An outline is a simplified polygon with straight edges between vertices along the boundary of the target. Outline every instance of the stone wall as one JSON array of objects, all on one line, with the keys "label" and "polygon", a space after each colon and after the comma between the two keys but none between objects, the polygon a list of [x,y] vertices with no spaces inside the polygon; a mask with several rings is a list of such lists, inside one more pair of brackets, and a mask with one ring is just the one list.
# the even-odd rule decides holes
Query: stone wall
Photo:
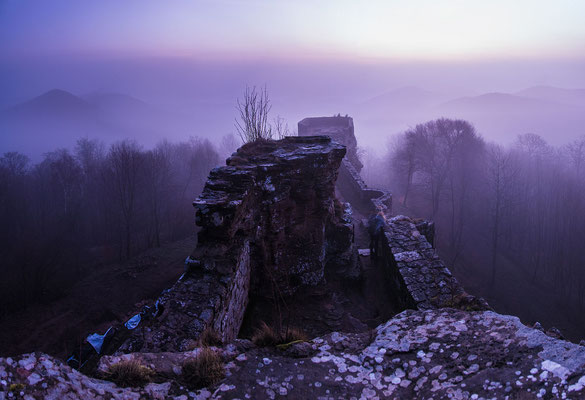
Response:
[{"label": "stone wall", "polygon": [[213,169],[201,195],[194,203],[197,224],[201,227],[198,237],[198,246],[187,261],[188,270],[184,277],[158,299],[158,305],[163,311],[153,320],[137,328],[119,349],[123,352],[137,352],[184,351],[194,346],[199,335],[209,326],[227,343],[237,337],[249,299],[249,291],[265,297],[293,294],[299,287],[318,284],[323,280],[326,263],[345,259],[344,266],[351,271],[352,255],[351,230],[336,214],[334,189],[340,163],[345,154],[344,147],[323,136],[318,137],[289,137],[279,141],[256,142],[243,146],[226,161],[227,166]]},{"label": "stone wall", "polygon": [[[468,310],[486,310],[490,308],[485,301],[474,297],[466,293],[463,288],[438,256],[435,250],[424,235],[420,233],[414,221],[406,216],[396,216],[388,220],[383,239],[379,244],[377,262],[385,268],[393,283],[397,299],[402,307],[424,310],[448,307],[462,308]],[[429,226],[424,224],[420,226]]]},{"label": "stone wall", "polygon": [[[402,216],[389,219],[383,239],[379,242],[378,255],[374,261],[377,266],[385,271],[394,299],[395,305],[400,308],[429,309],[446,307],[485,310],[490,308],[483,299],[478,299],[467,294],[438,256],[434,247],[434,225],[431,221],[415,220]],[[342,196],[363,215],[369,216],[380,210],[388,216],[392,213],[392,195],[386,191],[368,188],[350,159],[346,157],[341,164],[337,187]],[[356,148],[357,144],[353,129],[353,120],[351,120],[351,129],[342,127],[350,124],[344,117],[323,117],[319,118],[307,118],[299,122],[299,135],[310,132],[318,132],[330,135],[342,143],[349,143]],[[367,219],[361,223],[367,230]]]},{"label": "stone wall", "polygon": [[336,117],[312,117],[306,118],[298,123],[298,135],[302,136],[325,135],[346,147],[347,151],[346,158],[354,167],[359,172],[364,167],[359,158],[357,152],[357,141],[354,132],[354,125],[352,117],[334,116]]},{"label": "stone wall", "polygon": [[392,207],[392,196],[389,192],[379,189],[369,188],[365,183],[358,172],[348,160],[344,159],[340,167],[339,177],[337,183],[337,187],[344,199],[348,201],[356,207],[367,213],[373,213],[378,210],[382,210],[386,213],[391,213]]}]

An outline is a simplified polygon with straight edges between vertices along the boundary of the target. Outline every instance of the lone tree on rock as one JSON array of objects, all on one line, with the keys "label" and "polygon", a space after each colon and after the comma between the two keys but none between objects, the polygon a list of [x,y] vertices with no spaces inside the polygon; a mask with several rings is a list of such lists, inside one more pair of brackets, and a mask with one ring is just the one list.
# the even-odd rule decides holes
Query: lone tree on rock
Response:
[{"label": "lone tree on rock", "polygon": [[272,127],[268,121],[268,117],[271,107],[270,100],[265,86],[262,90],[257,90],[255,86],[251,88],[247,86],[243,98],[237,100],[237,108],[240,117],[235,119],[235,127],[243,143],[253,142],[259,140],[268,140],[273,138]]}]

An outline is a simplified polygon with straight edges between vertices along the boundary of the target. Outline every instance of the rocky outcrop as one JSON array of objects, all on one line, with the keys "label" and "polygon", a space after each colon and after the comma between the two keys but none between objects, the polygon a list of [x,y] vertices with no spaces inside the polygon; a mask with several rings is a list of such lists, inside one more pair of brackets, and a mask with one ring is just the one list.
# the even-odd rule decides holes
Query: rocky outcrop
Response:
[{"label": "rocky outcrop", "polygon": [[[199,234],[199,246],[191,258],[204,259],[206,263],[217,258],[214,254],[220,246],[229,247],[240,238],[250,238],[253,245],[251,256],[253,262],[252,283],[256,292],[264,290],[274,285],[286,293],[293,293],[298,286],[318,284],[323,278],[326,258],[326,226],[334,220],[334,189],[340,163],[345,153],[344,148],[325,137],[288,137],[278,142],[268,141],[245,145],[227,160],[227,166],[212,171],[201,196],[194,204],[197,210],[197,223],[203,228]],[[209,265],[208,269],[217,269]]]},{"label": "rocky outcrop", "polygon": [[376,329],[371,336],[364,334],[345,335],[336,332],[313,340],[304,358],[293,358],[278,352],[257,350],[240,357],[230,375],[223,383],[226,391],[218,394],[218,398],[273,398],[287,395],[293,398],[380,398],[403,399],[457,398],[462,399],[493,398],[581,398],[585,393],[585,348],[551,338],[538,331],[526,327],[516,318],[489,312],[467,312],[445,309],[425,311],[405,311]]},{"label": "rocky outcrop", "polygon": [[239,341],[218,350],[225,361],[226,378],[212,387],[192,391],[180,384],[181,364],[184,359],[194,356],[199,350],[183,353],[132,354],[104,359],[102,368],[125,359],[135,359],[154,370],[157,376],[165,378],[163,383],[151,383],[142,388],[118,388],[114,384],[85,376],[46,355],[31,354],[9,359],[0,359],[0,398],[7,392],[23,398],[131,398],[264,399],[284,398],[427,399],[486,399],[551,398],[576,399],[585,397],[585,347],[552,338],[539,331],[525,326],[515,317],[501,315],[490,311],[477,312],[444,309],[421,311],[405,311],[370,332],[358,334],[331,333],[308,342],[292,344],[281,349],[256,347],[247,341]]},{"label": "rocky outcrop", "polygon": [[161,296],[157,305],[163,309],[158,317],[136,329],[120,348],[121,352],[137,352],[184,351],[191,347],[204,329],[209,326],[226,342],[235,339],[240,329],[251,291],[260,297],[291,296],[301,287],[317,285],[323,281],[327,264],[336,263],[354,273],[357,250],[351,243],[352,228],[343,218],[342,213],[336,212],[334,190],[339,166],[346,150],[328,137],[288,137],[279,141],[262,141],[244,145],[226,161],[227,166],[213,169],[201,195],[194,203],[197,223],[201,228],[198,237],[198,246],[187,261],[188,271],[176,285]]}]

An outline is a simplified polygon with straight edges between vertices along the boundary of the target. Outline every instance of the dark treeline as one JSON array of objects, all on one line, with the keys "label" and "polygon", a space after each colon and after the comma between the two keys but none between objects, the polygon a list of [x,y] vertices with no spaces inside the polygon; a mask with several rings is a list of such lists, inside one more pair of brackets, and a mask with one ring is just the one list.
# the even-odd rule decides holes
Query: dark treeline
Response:
[{"label": "dark treeline", "polygon": [[190,204],[202,189],[210,169],[218,165],[221,157],[209,141],[194,139],[180,143],[162,142],[153,149],[144,151],[136,142],[127,140],[115,143],[107,149],[99,141],[80,139],[73,151],[59,150],[47,154],[39,164],[31,165],[26,156],[16,153],[5,153],[0,159],[0,241],[1,245],[0,316],[36,302],[45,301],[62,295],[91,268],[104,263],[124,260],[145,249],[158,246],[163,242],[183,239],[194,232],[194,213]]},{"label": "dark treeline", "polygon": [[469,122],[458,120],[442,119],[419,125],[397,136],[391,145],[384,170],[392,170],[389,184],[394,193],[397,211],[405,210],[437,221],[441,255],[457,270],[481,259],[485,280],[482,285],[494,290],[508,269],[513,268],[528,281],[549,287],[556,301],[585,309],[585,256],[583,246],[585,235],[585,136],[559,148],[548,145],[540,136],[533,134],[519,135],[514,144],[508,147],[485,142]]}]

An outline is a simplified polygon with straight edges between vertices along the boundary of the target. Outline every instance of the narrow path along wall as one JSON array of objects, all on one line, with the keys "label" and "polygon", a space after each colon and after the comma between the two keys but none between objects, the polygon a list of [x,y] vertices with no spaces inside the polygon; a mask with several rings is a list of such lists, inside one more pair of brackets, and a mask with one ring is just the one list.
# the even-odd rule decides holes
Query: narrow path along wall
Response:
[{"label": "narrow path along wall", "polygon": [[[388,220],[383,239],[379,243],[378,256],[373,262],[385,271],[395,303],[399,308],[427,309],[447,307],[453,307],[471,310],[486,310],[490,307],[483,299],[479,299],[467,294],[438,256],[433,246],[434,238],[434,223],[422,220],[413,220],[404,216],[398,216]],[[392,195],[384,190],[368,188],[359,174],[362,165],[357,158],[357,141],[354,134],[353,120],[349,117],[319,117],[303,119],[298,125],[299,135],[310,134],[320,134],[329,135],[342,143],[348,145],[348,154],[341,164],[337,187],[344,199],[350,202],[354,208],[366,217],[382,210],[388,217],[392,211]],[[367,229],[367,219],[355,222],[362,225],[361,229]]]}]

